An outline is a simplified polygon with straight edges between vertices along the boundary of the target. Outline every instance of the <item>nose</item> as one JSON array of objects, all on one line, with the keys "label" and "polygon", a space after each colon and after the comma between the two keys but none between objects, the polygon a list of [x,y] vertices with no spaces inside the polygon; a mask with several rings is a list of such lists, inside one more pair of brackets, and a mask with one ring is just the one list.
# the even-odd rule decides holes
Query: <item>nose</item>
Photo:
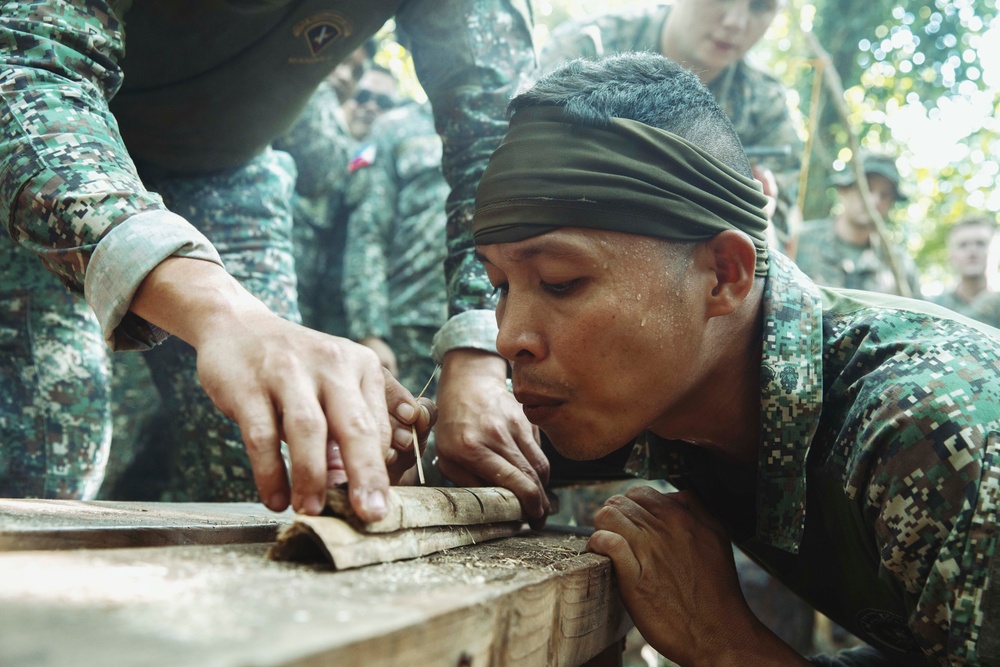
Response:
[{"label": "nose", "polygon": [[544,335],[537,324],[538,319],[531,304],[521,300],[511,298],[509,293],[497,308],[497,316],[498,332],[496,344],[498,353],[510,362],[537,360],[544,358],[546,350],[544,340]]},{"label": "nose", "polygon": [[870,190],[870,199],[872,206],[881,211],[887,210],[892,201],[892,195],[879,189]]},{"label": "nose", "polygon": [[727,29],[735,31],[741,31],[746,28],[749,21],[750,12],[749,9],[749,0],[739,0],[729,3],[724,10],[720,23]]}]

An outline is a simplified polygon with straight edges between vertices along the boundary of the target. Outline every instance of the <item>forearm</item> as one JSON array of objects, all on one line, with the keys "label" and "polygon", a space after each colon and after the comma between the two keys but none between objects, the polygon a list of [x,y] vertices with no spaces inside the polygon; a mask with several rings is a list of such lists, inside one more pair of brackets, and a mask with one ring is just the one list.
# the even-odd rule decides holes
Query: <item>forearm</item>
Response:
[{"label": "forearm", "polygon": [[0,20],[3,68],[0,77],[0,114],[3,118],[0,163],[6,166],[0,184],[0,212],[14,238],[34,254],[71,289],[84,293],[97,315],[109,345],[115,348],[141,348],[156,344],[164,335],[130,316],[122,326],[137,284],[163,259],[177,252],[219,262],[213,247],[184,220],[165,211],[160,197],[145,190],[122,142],[107,103],[120,84],[122,75],[116,64],[122,53],[122,26],[103,2],[46,4],[43,8],[6,9]]},{"label": "forearm", "polygon": [[136,292],[131,304],[131,312],[165,331],[177,336],[197,349],[205,340],[225,340],[237,336],[257,319],[275,317],[262,303],[248,292],[219,265],[211,262],[182,257],[173,257],[165,260],[149,273]]},{"label": "forearm", "polygon": [[529,10],[522,0],[415,0],[405,4],[398,17],[399,24],[412,38],[413,57],[418,76],[432,103],[437,129],[443,140],[442,172],[452,189],[448,204],[448,257],[445,266],[449,295],[449,313],[453,315],[472,309],[491,309],[494,305],[483,270],[473,257],[474,247],[470,229],[476,187],[491,153],[499,144],[508,127],[503,111],[518,84],[533,71],[535,64]]}]

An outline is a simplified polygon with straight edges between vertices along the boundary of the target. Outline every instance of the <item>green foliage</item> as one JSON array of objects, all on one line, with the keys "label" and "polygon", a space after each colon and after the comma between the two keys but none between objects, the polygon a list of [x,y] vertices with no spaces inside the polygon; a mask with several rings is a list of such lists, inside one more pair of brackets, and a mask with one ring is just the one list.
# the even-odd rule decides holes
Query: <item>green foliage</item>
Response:
[{"label": "green foliage", "polygon": [[[987,44],[984,35],[997,14],[995,0],[976,2],[969,0],[906,1],[889,4],[860,0],[790,1],[785,21],[776,21],[769,40],[759,52],[796,92],[800,109],[809,112],[816,72],[811,65],[787,67],[788,62],[805,63],[812,58],[801,32],[810,29],[830,55],[843,82],[850,115],[850,126],[864,146],[897,155],[911,201],[895,212],[895,241],[906,245],[929,282],[945,280],[945,241],[948,226],[973,210],[1000,210],[1000,201],[995,188],[1000,131],[995,112],[1000,101],[997,81],[988,79],[980,54]],[[813,150],[805,208],[806,217],[819,217],[829,205],[833,196],[826,186],[834,160],[849,160],[847,127],[837,115],[824,88],[813,139]]]}]

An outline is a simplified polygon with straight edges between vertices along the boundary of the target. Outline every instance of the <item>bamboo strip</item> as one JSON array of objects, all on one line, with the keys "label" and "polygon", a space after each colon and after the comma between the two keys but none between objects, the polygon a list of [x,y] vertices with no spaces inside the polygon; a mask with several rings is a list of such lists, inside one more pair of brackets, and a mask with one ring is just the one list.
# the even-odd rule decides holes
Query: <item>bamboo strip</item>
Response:
[{"label": "bamboo strip", "polygon": [[269,558],[276,560],[309,561],[329,561],[339,570],[349,569],[366,565],[415,558],[446,549],[459,547],[517,534],[522,528],[521,521],[465,526],[436,526],[416,528],[381,534],[362,533],[345,521],[334,517],[299,516],[291,526],[285,528],[279,535],[278,540],[268,553]]},{"label": "bamboo strip", "polygon": [[470,525],[524,520],[520,503],[512,491],[499,487],[480,487],[474,488],[405,486],[391,488],[389,492],[389,513],[381,520],[366,525],[358,518],[351,508],[347,491],[342,488],[329,489],[327,496],[326,514],[342,517],[358,530],[368,533],[386,533],[403,529],[436,526]]}]

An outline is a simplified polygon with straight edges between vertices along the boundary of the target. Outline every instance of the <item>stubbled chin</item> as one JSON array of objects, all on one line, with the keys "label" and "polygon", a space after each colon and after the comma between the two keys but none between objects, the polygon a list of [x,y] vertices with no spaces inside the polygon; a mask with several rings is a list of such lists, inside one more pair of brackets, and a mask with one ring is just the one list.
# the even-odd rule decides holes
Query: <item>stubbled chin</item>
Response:
[{"label": "stubbled chin", "polygon": [[628,443],[615,444],[588,439],[587,434],[579,432],[566,432],[556,429],[542,429],[556,451],[565,458],[577,461],[587,461],[599,459],[621,448]]}]

